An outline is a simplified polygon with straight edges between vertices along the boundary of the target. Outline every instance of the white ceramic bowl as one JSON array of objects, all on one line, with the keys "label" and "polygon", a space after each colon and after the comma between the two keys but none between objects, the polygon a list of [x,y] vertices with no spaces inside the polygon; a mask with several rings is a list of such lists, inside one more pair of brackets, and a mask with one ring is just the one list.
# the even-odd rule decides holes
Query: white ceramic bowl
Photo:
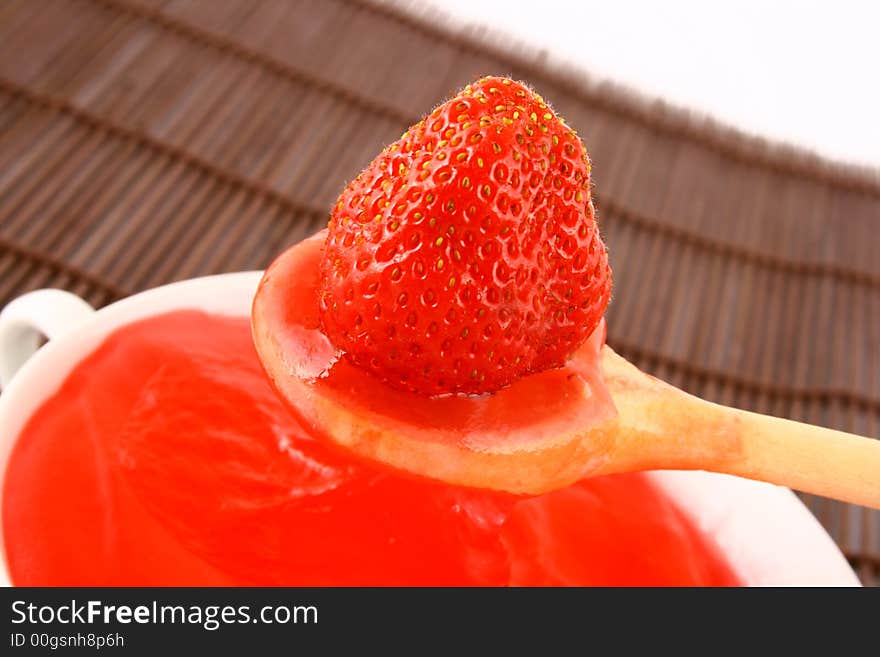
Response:
[{"label": "white ceramic bowl", "polygon": [[[95,312],[81,299],[60,290],[40,290],[14,300],[0,314],[0,431],[0,469],[3,479],[14,442],[30,416],[50,394],[57,390],[73,367],[117,328],[135,320],[176,309],[193,308],[227,315],[248,316],[261,272],[244,272],[182,281],[134,295]],[[833,541],[793,493],[787,489],[725,475],[702,472],[663,471],[649,474],[699,527],[714,537],[743,581],[750,585],[858,585],[858,580]],[[10,584],[3,534],[0,527],[0,584]],[[39,334],[51,339],[36,354]]]}]

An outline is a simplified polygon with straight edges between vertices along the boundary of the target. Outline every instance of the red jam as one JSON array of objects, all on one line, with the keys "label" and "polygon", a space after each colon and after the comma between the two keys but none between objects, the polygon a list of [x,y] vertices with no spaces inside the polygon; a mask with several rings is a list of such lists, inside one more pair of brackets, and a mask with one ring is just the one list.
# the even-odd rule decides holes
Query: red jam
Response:
[{"label": "red jam", "polygon": [[180,311],[138,322],[117,331],[71,373],[61,388],[39,408],[24,429],[12,453],[5,481],[2,517],[11,580],[18,585],[730,585],[740,582],[710,539],[698,532],[669,500],[642,474],[615,475],[587,480],[555,492],[532,498],[453,486],[419,478],[365,462],[310,437],[285,408],[267,382],[252,345],[249,320]]}]

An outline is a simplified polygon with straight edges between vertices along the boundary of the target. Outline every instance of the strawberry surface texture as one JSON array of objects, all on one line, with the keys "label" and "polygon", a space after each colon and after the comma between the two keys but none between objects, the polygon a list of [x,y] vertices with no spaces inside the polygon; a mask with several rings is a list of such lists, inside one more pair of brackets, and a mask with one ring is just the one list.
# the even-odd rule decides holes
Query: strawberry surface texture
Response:
[{"label": "strawberry surface texture", "polygon": [[525,375],[563,365],[599,324],[611,295],[611,275],[606,250],[598,231],[591,195],[590,161],[583,142],[538,94],[522,83],[499,77],[488,77],[470,84],[387,147],[345,188],[333,208],[321,264],[320,306],[322,330],[344,356],[389,384],[426,395],[491,393]]}]

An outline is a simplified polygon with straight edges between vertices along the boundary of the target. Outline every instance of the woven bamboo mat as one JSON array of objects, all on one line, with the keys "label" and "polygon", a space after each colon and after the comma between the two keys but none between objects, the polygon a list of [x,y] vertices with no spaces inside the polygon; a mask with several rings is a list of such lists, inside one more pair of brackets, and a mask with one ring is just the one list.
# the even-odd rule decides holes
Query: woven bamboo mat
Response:
[{"label": "woven bamboo mat", "polygon": [[[797,152],[744,137],[704,119],[644,101],[570,71],[548,70],[537,57],[486,32],[455,33],[412,13],[352,0],[139,0],[5,0],[0,3],[0,304],[30,289],[47,286],[67,288],[99,306],[136,291],[178,279],[220,272],[261,268],[284,247],[321,228],[336,194],[378,151],[436,103],[479,74],[509,74],[530,81],[584,137],[593,158],[601,224],[615,269],[615,298],[609,312],[610,343],[640,367],[709,400],[880,437],[880,182],[875,173],[844,168]],[[866,584],[880,583],[880,513],[805,495],[805,501],[834,536]]]}]

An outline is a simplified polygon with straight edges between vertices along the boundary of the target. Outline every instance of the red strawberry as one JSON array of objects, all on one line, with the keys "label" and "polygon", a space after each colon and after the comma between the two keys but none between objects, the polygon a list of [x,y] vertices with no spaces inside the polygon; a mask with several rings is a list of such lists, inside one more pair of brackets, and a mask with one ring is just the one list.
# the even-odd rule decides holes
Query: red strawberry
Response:
[{"label": "red strawberry", "polygon": [[590,191],[590,164],[583,142],[541,98],[522,83],[491,76],[470,85],[388,146],[341,194],[333,210],[321,268],[321,319],[326,336],[354,362],[391,384],[426,394],[492,392],[527,374],[562,365],[598,325],[610,298],[611,276],[605,248],[597,231]]}]

